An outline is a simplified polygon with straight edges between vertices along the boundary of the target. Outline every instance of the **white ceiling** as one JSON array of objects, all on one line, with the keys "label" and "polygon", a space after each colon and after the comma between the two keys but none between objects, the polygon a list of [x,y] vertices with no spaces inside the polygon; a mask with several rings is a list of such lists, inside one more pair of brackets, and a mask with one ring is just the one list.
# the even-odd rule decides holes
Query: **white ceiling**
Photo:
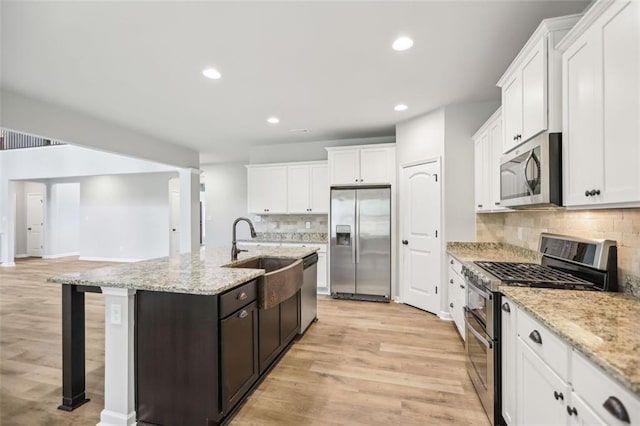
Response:
[{"label": "white ceiling", "polygon": [[[447,104],[500,98],[495,83],[543,18],[582,12],[589,1],[548,1],[348,2],[41,2],[3,1],[2,17],[2,87],[72,108],[174,143],[185,145],[204,153],[204,162],[244,157],[252,145],[392,135],[397,122]],[[390,46],[395,37],[403,33],[411,36],[416,43],[410,51],[394,52]],[[224,75],[219,81],[208,80],[200,73],[206,66],[215,66]],[[393,105],[401,102],[410,106],[406,112],[394,112]],[[276,126],[265,123],[268,116],[277,115],[282,122]],[[309,128],[308,134],[292,134],[288,129]]]}]

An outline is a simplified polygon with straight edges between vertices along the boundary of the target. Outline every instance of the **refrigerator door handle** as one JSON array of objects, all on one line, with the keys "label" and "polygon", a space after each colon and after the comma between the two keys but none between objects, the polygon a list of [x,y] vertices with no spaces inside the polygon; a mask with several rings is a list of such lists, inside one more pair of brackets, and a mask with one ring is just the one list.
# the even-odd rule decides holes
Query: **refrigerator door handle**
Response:
[{"label": "refrigerator door handle", "polygon": [[356,192],[355,213],[355,253],[356,251],[355,259],[355,263],[358,264],[360,263],[360,201]]}]

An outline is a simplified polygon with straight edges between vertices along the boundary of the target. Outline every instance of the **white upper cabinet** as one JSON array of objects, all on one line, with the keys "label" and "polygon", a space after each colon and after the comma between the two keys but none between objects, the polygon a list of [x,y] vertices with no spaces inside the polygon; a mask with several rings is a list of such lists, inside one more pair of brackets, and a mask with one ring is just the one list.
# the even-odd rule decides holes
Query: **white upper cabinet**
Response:
[{"label": "white upper cabinet", "polygon": [[396,169],[395,162],[395,144],[379,144],[381,145],[368,146],[327,148],[329,164],[329,181],[330,185],[359,185],[382,184],[392,184],[395,180]]},{"label": "white upper cabinet", "polygon": [[563,160],[565,205],[590,207],[607,206],[640,206],[640,4],[634,1],[619,0],[611,2],[602,1],[594,4],[576,26],[558,46],[563,50]]},{"label": "white upper cabinet", "polygon": [[544,20],[537,29],[497,84],[502,90],[503,123],[504,127],[502,150],[504,154],[543,131],[561,132],[561,103],[560,86],[561,64],[560,57],[554,46],[573,26],[579,19],[578,15],[568,16]]},{"label": "white upper cabinet", "polygon": [[500,206],[500,158],[502,154],[502,109],[498,109],[476,133],[473,137],[475,150],[474,151],[475,159],[474,164],[475,170],[475,197],[476,213],[503,211],[507,209]]},{"label": "white upper cabinet", "polygon": [[250,213],[267,214],[281,214],[287,212],[287,170],[286,166],[261,166],[257,167],[251,166],[248,169],[248,210]]},{"label": "white upper cabinet", "polygon": [[248,170],[248,212],[256,214],[328,214],[329,196],[328,174],[326,162],[307,162],[305,163],[290,163],[247,166]]}]

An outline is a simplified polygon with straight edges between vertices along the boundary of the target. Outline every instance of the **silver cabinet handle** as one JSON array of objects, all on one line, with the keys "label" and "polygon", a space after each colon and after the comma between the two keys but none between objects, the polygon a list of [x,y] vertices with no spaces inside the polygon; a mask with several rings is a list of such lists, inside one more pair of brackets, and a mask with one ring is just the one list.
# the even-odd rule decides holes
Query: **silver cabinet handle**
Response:
[{"label": "silver cabinet handle", "polygon": [[238,317],[242,319],[247,317],[248,316],[248,312],[246,310],[242,310],[238,315]]},{"label": "silver cabinet handle", "polygon": [[247,293],[243,292],[242,292],[237,296],[237,300],[241,300],[240,301],[247,299],[248,297]]}]

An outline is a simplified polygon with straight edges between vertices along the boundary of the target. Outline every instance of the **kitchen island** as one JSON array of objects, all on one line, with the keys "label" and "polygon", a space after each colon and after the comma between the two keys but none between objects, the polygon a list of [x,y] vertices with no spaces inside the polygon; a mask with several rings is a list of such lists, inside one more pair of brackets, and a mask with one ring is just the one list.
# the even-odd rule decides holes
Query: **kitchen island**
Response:
[{"label": "kitchen island", "polygon": [[85,394],[84,325],[84,292],[102,292],[105,296],[105,407],[101,414],[101,425],[129,425],[137,422],[151,424],[219,424],[231,415],[250,391],[286,351],[300,327],[300,293],[295,286],[293,295],[280,302],[267,294],[261,295],[267,275],[264,269],[240,267],[252,258],[288,259],[302,270],[302,263],[294,260],[312,257],[317,249],[305,247],[265,247],[242,253],[236,263],[229,260],[229,249],[216,249],[52,277],[48,281],[62,283],[63,325],[63,402],[60,409],[72,410],[88,401]]}]

